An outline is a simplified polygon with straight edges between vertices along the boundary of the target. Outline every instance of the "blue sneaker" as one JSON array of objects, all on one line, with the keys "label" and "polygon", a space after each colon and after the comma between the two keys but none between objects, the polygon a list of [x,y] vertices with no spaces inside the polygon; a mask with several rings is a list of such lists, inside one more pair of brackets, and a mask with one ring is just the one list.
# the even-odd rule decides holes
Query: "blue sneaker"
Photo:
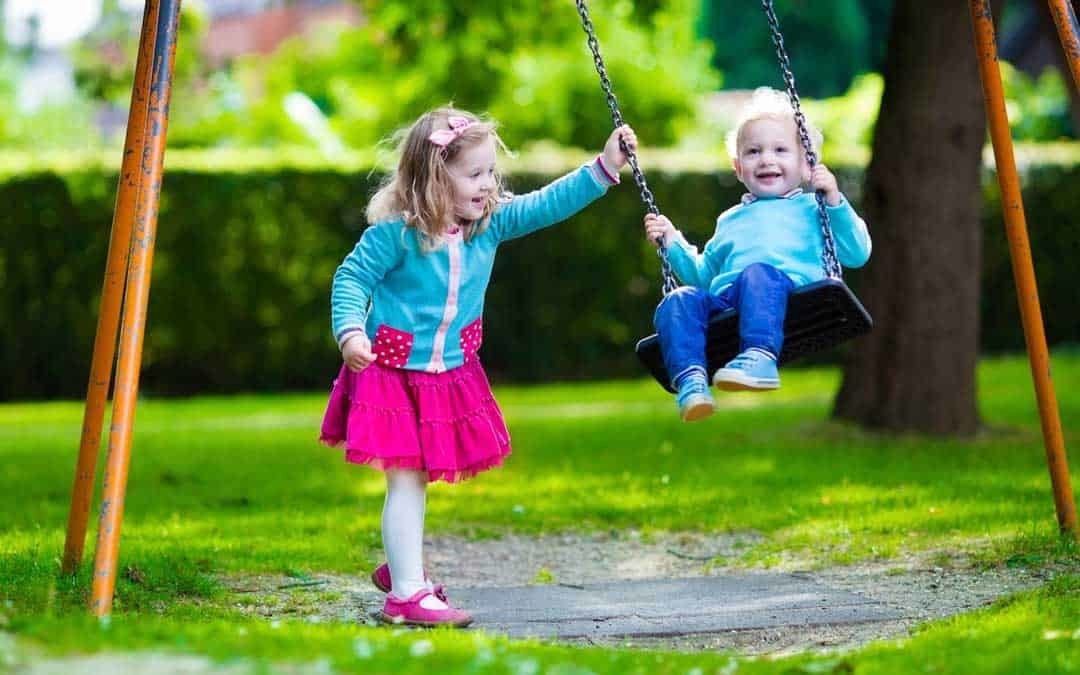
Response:
[{"label": "blue sneaker", "polygon": [[676,400],[682,420],[688,422],[701,420],[711,415],[715,410],[715,401],[709,390],[708,382],[704,374],[692,373],[687,375],[679,382]]},{"label": "blue sneaker", "polygon": [[713,377],[713,384],[720,389],[727,391],[762,391],[778,389],[780,385],[776,359],[772,354],[764,350],[756,348],[750,348],[741,353],[716,372]]}]

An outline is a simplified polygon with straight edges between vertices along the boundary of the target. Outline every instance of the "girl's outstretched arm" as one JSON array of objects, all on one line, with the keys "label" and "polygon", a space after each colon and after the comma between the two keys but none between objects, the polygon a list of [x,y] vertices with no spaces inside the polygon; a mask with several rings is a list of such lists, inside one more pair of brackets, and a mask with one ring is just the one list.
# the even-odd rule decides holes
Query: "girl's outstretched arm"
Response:
[{"label": "girl's outstretched arm", "polygon": [[500,240],[513,239],[557,223],[574,215],[590,203],[604,194],[609,187],[619,182],[618,171],[626,162],[626,157],[620,146],[620,139],[635,151],[638,143],[631,127],[623,126],[613,131],[607,142],[604,150],[595,160],[535,191],[515,197],[496,211],[492,218],[491,226]]}]

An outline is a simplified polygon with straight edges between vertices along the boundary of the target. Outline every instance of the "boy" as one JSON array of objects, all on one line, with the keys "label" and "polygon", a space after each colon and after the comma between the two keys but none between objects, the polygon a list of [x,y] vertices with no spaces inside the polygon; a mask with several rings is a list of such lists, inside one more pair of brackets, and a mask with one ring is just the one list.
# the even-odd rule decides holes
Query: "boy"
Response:
[{"label": "boy", "polygon": [[[654,319],[666,366],[678,393],[676,399],[682,420],[695,422],[712,414],[715,408],[705,369],[705,333],[710,315],[736,307],[739,312],[740,353],[712,376],[712,384],[723,390],[767,391],[780,387],[777,362],[783,343],[783,327],[789,294],[794,288],[825,278],[821,263],[824,244],[815,195],[800,188],[806,182],[824,193],[839,262],[850,269],[862,266],[870,256],[871,242],[867,228],[839,190],[835,176],[821,163],[811,168],[801,143],[793,110],[785,94],[771,89],[759,88],[743,112],[736,127],[726,139],[736,176],[748,190],[739,203],[719,216],[715,233],[700,254],[664,215],[646,215],[645,228],[649,240],[665,247],[675,275],[685,284],[668,295],[658,306]],[[816,155],[820,147],[821,133],[806,123]]]}]

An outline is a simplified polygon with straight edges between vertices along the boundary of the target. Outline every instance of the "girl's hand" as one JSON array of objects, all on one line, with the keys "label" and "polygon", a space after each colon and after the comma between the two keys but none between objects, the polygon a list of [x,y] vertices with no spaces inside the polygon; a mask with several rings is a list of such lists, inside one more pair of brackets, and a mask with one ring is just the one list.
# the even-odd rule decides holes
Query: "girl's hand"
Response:
[{"label": "girl's hand", "polygon": [[659,248],[662,246],[667,246],[675,236],[677,230],[671,222],[666,216],[649,213],[645,217],[644,222],[647,238]]},{"label": "girl's hand", "polygon": [[624,125],[615,129],[608,138],[603,153],[603,161],[605,165],[617,171],[627,164],[627,158],[620,145],[620,138],[632,152],[637,152],[637,141],[635,133],[629,125]]},{"label": "girl's hand", "polygon": [[836,206],[840,204],[841,196],[836,178],[824,165],[819,163],[812,169],[811,176],[811,184],[815,190],[820,190],[824,192],[826,203],[830,206]]},{"label": "girl's hand", "polygon": [[344,362],[353,372],[359,372],[376,360],[376,356],[371,350],[371,344],[369,339],[365,333],[361,332],[357,332],[347,338],[341,349]]}]

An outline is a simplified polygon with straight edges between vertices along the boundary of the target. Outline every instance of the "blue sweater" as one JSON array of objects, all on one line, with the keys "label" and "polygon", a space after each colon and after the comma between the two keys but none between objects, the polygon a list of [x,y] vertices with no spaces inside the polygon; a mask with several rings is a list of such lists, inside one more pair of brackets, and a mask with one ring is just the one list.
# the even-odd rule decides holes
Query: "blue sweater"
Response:
[{"label": "blue sweater", "polygon": [[[754,263],[767,263],[786,273],[797,287],[826,278],[822,262],[824,243],[814,193],[797,190],[783,197],[769,198],[744,197],[744,202],[719,215],[715,232],[701,253],[680,234],[669,241],[667,251],[674,272],[682,282],[717,294],[733,282],[742,270]],[[839,205],[827,207],[839,262],[843,267],[856,268],[862,266],[870,256],[871,242],[866,225],[843,196]]]},{"label": "blue sweater", "polygon": [[358,244],[338,268],[333,280],[331,296],[332,329],[339,346],[357,331],[365,331],[372,341],[372,349],[381,365],[439,373],[475,359],[482,340],[482,315],[484,299],[498,245],[569,218],[606,192],[613,182],[596,160],[534,192],[514,197],[494,211],[487,228],[465,243],[460,233],[447,235],[435,250],[421,252],[416,230],[405,226],[401,219],[371,225],[364,231]]}]

